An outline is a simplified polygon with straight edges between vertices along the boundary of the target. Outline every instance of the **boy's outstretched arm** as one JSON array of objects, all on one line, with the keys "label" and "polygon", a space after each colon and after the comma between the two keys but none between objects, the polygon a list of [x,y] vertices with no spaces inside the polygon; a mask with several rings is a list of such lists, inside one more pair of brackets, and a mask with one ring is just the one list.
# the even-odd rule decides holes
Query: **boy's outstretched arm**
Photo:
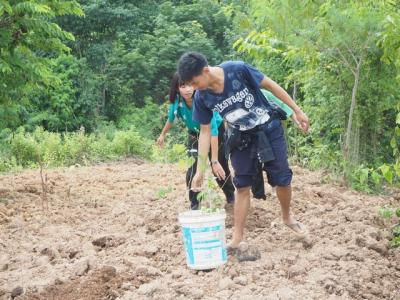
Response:
[{"label": "boy's outstretched arm", "polygon": [[285,103],[294,110],[293,119],[297,124],[304,132],[308,132],[309,128],[309,120],[307,116],[293,100],[289,95],[281,86],[271,79],[267,77],[264,77],[260,84],[260,86],[270,91],[277,97]]},{"label": "boy's outstretched arm", "polygon": [[210,124],[204,125],[200,124],[199,146],[198,147],[198,155],[197,170],[195,176],[193,177],[191,189],[196,191],[200,189],[202,185],[204,177],[204,173],[207,165],[207,160],[210,147],[211,133],[211,129]]}]

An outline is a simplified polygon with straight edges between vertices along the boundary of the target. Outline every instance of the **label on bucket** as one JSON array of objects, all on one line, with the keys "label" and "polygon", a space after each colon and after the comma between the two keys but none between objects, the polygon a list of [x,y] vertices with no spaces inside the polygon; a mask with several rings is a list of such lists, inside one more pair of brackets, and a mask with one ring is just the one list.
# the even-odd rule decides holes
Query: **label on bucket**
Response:
[{"label": "label on bucket", "polygon": [[223,229],[221,225],[215,225],[217,226],[195,228],[191,228],[183,227],[184,240],[186,251],[188,263],[190,265],[201,265],[205,264],[222,262],[226,261],[227,257],[226,251],[224,243],[224,233]]}]

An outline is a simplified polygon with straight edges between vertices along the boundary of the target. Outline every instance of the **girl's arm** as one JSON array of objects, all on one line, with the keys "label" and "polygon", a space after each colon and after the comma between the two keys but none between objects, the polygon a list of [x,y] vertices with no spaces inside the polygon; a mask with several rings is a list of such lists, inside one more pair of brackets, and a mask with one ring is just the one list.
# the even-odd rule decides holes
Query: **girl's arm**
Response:
[{"label": "girl's arm", "polygon": [[158,145],[162,147],[164,144],[165,139],[166,135],[171,128],[172,128],[173,124],[174,123],[169,122],[169,120],[167,120],[163,129],[162,130],[162,131],[156,142],[157,142]]}]

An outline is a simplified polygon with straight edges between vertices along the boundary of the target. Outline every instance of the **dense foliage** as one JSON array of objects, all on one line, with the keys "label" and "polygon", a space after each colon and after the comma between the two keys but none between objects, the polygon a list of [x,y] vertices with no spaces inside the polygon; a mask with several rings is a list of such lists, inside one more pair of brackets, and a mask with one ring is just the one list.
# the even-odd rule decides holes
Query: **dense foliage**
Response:
[{"label": "dense foliage", "polygon": [[[83,160],[78,150],[75,160],[62,152],[81,138],[87,138],[84,158],[89,161],[129,154],[145,153],[162,128],[167,112],[166,98],[169,82],[174,72],[178,57],[187,50],[203,51],[212,65],[228,59],[240,58],[253,64],[286,88],[300,104],[311,119],[313,129],[309,135],[300,134],[288,121],[288,137],[291,159],[311,168],[329,168],[337,178],[342,178],[354,187],[369,191],[382,189],[383,184],[398,184],[400,173],[399,145],[400,139],[399,69],[400,65],[400,5],[395,1],[348,1],[340,0],[318,1],[274,0],[127,1],[119,0],[43,1],[10,1],[0,0],[0,127],[2,170],[33,165],[39,160],[46,160],[48,165],[72,164]],[[169,143],[184,142],[185,134],[182,127],[176,126]],[[128,139],[143,140],[143,149],[121,145]],[[42,139],[54,148],[55,154],[50,154],[40,147]],[[98,145],[102,152],[89,152]]]}]

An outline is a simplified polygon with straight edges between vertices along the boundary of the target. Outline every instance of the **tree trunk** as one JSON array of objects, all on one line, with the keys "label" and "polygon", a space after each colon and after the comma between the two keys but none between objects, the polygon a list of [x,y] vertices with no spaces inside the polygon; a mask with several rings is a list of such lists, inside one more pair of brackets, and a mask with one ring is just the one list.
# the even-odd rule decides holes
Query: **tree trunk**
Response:
[{"label": "tree trunk", "polygon": [[349,156],[350,150],[349,150],[351,139],[351,132],[353,124],[353,119],[356,103],[356,99],[359,83],[360,73],[361,63],[361,59],[360,61],[357,65],[354,75],[354,83],[352,91],[352,96],[347,127],[345,143],[345,148],[344,146],[345,154],[345,158],[349,160]]}]

